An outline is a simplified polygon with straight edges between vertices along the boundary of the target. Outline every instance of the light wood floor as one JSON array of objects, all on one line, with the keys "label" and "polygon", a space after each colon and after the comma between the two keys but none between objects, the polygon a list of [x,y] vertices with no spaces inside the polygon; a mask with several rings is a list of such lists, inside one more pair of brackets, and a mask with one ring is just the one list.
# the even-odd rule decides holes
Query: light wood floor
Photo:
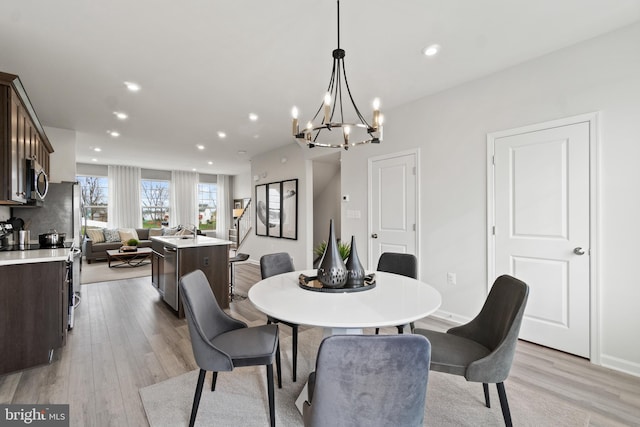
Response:
[{"label": "light wood floor", "polygon": [[[148,425],[138,392],[139,388],[160,382],[195,369],[186,322],[177,318],[160,299],[150,283],[150,277],[81,286],[82,301],[77,312],[75,328],[69,333],[67,344],[51,364],[0,377],[0,403],[69,403],[72,426],[143,426]],[[640,379],[593,365],[586,360],[525,342],[520,341],[510,377],[505,384],[509,393],[509,383],[520,383],[590,413],[592,426],[640,426]],[[235,276],[237,293],[244,294],[260,278],[259,267],[251,264],[238,264]],[[267,319],[247,301],[239,297],[230,308],[232,315],[252,324],[262,324]],[[428,318],[415,323],[419,327],[443,330],[450,325],[437,319]],[[280,327],[282,336],[290,335],[290,327]],[[479,395],[482,389],[478,384]]]}]

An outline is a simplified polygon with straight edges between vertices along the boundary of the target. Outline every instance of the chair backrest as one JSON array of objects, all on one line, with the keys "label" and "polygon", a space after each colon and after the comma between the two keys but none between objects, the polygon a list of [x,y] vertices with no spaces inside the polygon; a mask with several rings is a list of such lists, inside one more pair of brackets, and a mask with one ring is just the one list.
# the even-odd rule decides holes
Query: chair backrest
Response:
[{"label": "chair backrest", "polygon": [[196,270],[183,276],[180,280],[179,286],[190,335],[194,357],[198,366],[202,369],[214,371],[229,371],[233,369],[232,359],[225,353],[217,349],[211,344],[211,340],[222,333],[247,326],[244,323],[230,317],[221,309],[216,300],[207,278],[201,270]]},{"label": "chair backrest", "polygon": [[[469,365],[466,376],[468,380],[474,381],[481,377],[489,380],[481,382],[500,382],[507,377],[511,366],[528,297],[529,289],[528,285],[520,280],[508,275],[502,275],[496,279],[479,314],[470,323],[449,329],[447,333],[458,335],[478,342],[493,352],[487,357]],[[491,372],[491,380],[486,376]]]},{"label": "chair backrest", "polygon": [[386,252],[381,254],[378,262],[377,271],[393,273],[416,279],[417,279],[417,260],[414,254],[397,253]]},{"label": "chair backrest", "polygon": [[260,259],[261,278],[264,279],[275,275],[295,271],[291,257],[287,252],[281,252],[277,253],[263,255]]},{"label": "chair backrest", "polygon": [[431,354],[431,345],[425,337],[417,335],[334,335],[323,340],[318,351],[312,402],[305,402],[303,409],[304,423],[305,427],[334,426],[423,426],[426,394]]}]

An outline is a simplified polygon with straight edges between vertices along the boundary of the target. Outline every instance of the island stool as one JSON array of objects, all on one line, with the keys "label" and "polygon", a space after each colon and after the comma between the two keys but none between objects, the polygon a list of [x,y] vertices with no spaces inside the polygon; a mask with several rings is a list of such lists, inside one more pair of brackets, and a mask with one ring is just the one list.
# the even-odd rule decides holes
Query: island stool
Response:
[{"label": "island stool", "polygon": [[249,255],[245,253],[235,253],[237,254],[229,259],[230,271],[230,287],[229,292],[230,300],[232,300],[236,297],[241,297],[239,298],[244,299],[241,295],[234,294],[234,266],[236,262],[241,262],[246,261],[249,257]]}]

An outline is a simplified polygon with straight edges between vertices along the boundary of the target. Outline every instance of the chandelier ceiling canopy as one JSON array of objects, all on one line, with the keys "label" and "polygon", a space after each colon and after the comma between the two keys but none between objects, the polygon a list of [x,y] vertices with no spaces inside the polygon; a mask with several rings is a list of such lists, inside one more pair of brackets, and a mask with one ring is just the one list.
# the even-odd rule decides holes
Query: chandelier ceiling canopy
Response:
[{"label": "chandelier ceiling canopy", "polygon": [[[373,110],[370,124],[362,115],[355,102],[349,87],[344,64],[345,51],[340,48],[340,0],[337,0],[337,48],[332,51],[333,63],[332,72],[327,90],[323,100],[312,119],[301,129],[299,124],[298,109],[294,106],[292,110],[293,121],[292,132],[296,140],[310,148],[317,147],[340,148],[347,150],[353,146],[370,143],[380,143],[383,138],[383,117],[380,111],[380,101],[376,98],[373,102]],[[351,103],[351,107],[348,111],[343,108],[343,96],[347,108]]]}]

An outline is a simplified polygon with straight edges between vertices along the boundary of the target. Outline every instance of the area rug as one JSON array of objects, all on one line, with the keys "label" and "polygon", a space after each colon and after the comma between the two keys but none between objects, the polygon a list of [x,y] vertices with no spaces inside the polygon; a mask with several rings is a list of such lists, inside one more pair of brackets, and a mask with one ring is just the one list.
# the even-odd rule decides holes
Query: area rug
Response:
[{"label": "area rug", "polygon": [[86,284],[119,280],[128,279],[147,276],[151,277],[151,265],[149,264],[137,267],[131,267],[109,268],[107,262],[95,261],[90,264],[83,260],[80,278],[81,284]]},{"label": "area rug", "polygon": [[[247,367],[219,374],[215,392],[210,392],[211,374],[207,374],[195,426],[264,426],[269,425],[265,367]],[[495,386],[491,388],[492,408],[485,408],[481,384],[465,382],[464,378],[431,371],[428,384],[425,417],[425,426],[500,426],[504,424]],[[195,370],[154,385],[140,389],[140,395],[151,427],[187,426],[199,371]],[[589,416],[582,411],[547,397],[522,385],[506,380],[506,386],[513,423],[520,426],[589,426]],[[315,354],[322,336],[319,330],[304,331],[299,336],[298,380],[295,384],[291,380],[291,338],[282,339],[282,351],[283,389],[276,389],[276,425],[283,427],[303,426],[302,417],[294,404],[315,361]]]}]

